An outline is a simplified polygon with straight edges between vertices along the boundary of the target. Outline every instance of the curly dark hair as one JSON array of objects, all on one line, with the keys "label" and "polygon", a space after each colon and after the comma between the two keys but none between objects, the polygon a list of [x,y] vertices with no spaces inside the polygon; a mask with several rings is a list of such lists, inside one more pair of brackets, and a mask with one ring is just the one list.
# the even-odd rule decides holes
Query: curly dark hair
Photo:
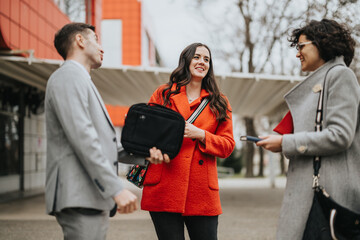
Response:
[{"label": "curly dark hair", "polygon": [[[179,93],[182,86],[189,84],[191,80],[191,75],[190,71],[189,66],[195,54],[197,48],[202,46],[206,48],[209,52],[210,56],[209,69],[207,75],[203,78],[201,87],[209,92],[209,105],[211,110],[216,117],[217,121],[224,121],[228,118],[227,111],[230,111],[228,107],[227,102],[221,93],[216,82],[215,77],[210,49],[205,44],[199,43],[193,43],[186,47],[182,52],[179,59],[178,67],[171,73],[169,81],[166,87],[162,90],[161,96],[164,101],[163,106],[171,105],[170,100],[170,96]],[[173,91],[171,91],[173,84],[176,84],[176,89]]]},{"label": "curly dark hair", "polygon": [[289,45],[294,48],[297,44],[301,35],[305,35],[307,39],[313,42],[319,51],[320,57],[326,62],[338,56],[344,56],[345,65],[349,66],[354,56],[354,50],[356,43],[354,39],[351,36],[350,30],[344,25],[342,25],[333,20],[323,19],[320,21],[313,20],[303,27],[293,30],[291,35],[287,40],[292,43]]}]

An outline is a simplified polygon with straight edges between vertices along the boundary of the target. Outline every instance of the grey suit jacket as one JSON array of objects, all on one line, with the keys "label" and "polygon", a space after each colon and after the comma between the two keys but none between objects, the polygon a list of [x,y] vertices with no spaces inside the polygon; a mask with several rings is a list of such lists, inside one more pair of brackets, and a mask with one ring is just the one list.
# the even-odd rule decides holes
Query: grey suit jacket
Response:
[{"label": "grey suit jacket", "polygon": [[[341,56],[326,63],[307,78],[296,86],[284,96],[293,117],[294,134],[283,135],[283,153],[290,159],[285,193],[281,210],[277,235],[277,239],[286,240],[290,239],[294,240],[301,239],[312,202],[313,194],[312,186],[313,164],[313,156],[318,155],[322,156],[320,172],[320,184],[324,186],[327,192],[339,203],[353,210],[360,212],[360,129],[359,125],[360,101],[360,87],[354,74],[345,64]],[[325,74],[329,68],[338,64],[342,64],[331,69],[327,75],[324,99],[323,122],[323,130],[319,132],[314,132],[315,122],[315,117],[319,95],[313,88],[317,84],[323,85]]]},{"label": "grey suit jacket", "polygon": [[82,207],[103,210],[109,210],[115,205],[112,196],[122,190],[121,182],[116,174],[116,168],[114,164],[117,160],[117,147],[115,131],[101,97],[86,71],[72,61],[67,61],[51,75],[47,84],[45,102],[47,145],[46,190],[45,192],[47,213],[53,214],[69,207]]}]

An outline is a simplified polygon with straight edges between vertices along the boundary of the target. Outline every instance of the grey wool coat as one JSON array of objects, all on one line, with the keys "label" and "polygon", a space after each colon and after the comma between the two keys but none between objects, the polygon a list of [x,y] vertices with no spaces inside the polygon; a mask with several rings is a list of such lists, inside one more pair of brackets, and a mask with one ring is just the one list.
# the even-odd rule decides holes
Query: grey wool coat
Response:
[{"label": "grey wool coat", "polygon": [[102,210],[110,210],[115,204],[111,197],[122,190],[121,182],[116,174],[116,169],[114,164],[117,160],[118,147],[116,141],[116,134],[101,97],[85,68],[73,61],[67,61],[51,75],[47,84],[45,103],[45,109],[47,136],[47,154],[46,187],[45,194],[47,213],[53,214],[69,207],[77,207],[92,208]]},{"label": "grey wool coat", "polygon": [[[283,152],[289,160],[289,164],[286,187],[278,224],[277,239],[282,240],[301,240],[312,202],[313,194],[312,185],[313,177],[313,158],[316,154],[321,156],[320,183],[335,201],[351,209],[360,213],[360,139],[359,118],[360,86],[354,74],[345,64],[342,57],[337,57],[336,59],[330,60],[297,85],[284,96],[292,115],[294,127],[294,134],[284,134],[282,144]],[[324,94],[323,123],[323,130],[319,132],[314,132],[316,110],[319,94],[314,86],[318,84],[322,86],[326,71],[336,64],[342,64],[331,69],[327,76]]]}]

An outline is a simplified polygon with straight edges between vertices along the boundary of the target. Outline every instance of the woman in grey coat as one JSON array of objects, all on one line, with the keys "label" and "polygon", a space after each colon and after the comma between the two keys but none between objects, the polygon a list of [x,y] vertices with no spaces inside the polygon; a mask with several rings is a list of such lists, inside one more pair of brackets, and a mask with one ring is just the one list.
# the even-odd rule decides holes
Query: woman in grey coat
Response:
[{"label": "woman in grey coat", "polygon": [[[300,59],[302,71],[308,71],[313,72],[307,78],[297,85],[284,96],[293,119],[293,133],[281,135],[272,135],[261,137],[265,140],[258,141],[257,145],[274,152],[282,152],[290,160],[287,176],[287,182],[278,225],[277,239],[284,240],[293,240],[302,239],[307,218],[311,207],[313,196],[312,182],[313,168],[313,158],[317,155],[321,156],[320,183],[333,198],[340,204],[360,213],[360,138],[359,115],[360,89],[359,84],[352,70],[348,68],[354,55],[355,41],[351,38],[350,33],[345,27],[332,20],[324,19],[320,21],[312,21],[305,26],[294,30],[289,40],[292,46],[298,50],[296,57]],[[328,70],[324,95],[323,122],[323,128],[321,132],[314,132],[315,117],[319,95],[319,88],[323,86],[325,75]]]}]

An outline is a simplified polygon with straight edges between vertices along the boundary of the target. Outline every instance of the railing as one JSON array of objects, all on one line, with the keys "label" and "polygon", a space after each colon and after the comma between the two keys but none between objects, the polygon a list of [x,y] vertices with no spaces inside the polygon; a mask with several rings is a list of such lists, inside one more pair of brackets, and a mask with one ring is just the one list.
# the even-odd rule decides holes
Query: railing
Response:
[{"label": "railing", "polygon": [[217,169],[218,174],[218,178],[225,178],[230,177],[234,175],[234,169],[229,167],[218,166]]}]

